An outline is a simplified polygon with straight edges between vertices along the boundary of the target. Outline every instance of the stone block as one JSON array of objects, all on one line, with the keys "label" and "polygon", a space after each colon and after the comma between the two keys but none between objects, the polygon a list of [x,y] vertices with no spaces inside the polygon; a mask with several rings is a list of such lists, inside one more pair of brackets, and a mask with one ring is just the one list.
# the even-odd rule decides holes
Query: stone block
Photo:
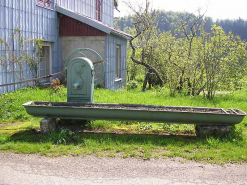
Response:
[{"label": "stone block", "polygon": [[218,137],[223,136],[227,134],[230,133],[231,129],[230,126],[222,125],[218,126],[204,125],[196,125],[195,127],[196,135],[200,137],[211,136],[217,136],[215,137],[220,136]]},{"label": "stone block", "polygon": [[57,123],[57,119],[55,118],[44,118],[44,119],[40,121],[40,125],[41,133],[50,133],[56,129]]}]

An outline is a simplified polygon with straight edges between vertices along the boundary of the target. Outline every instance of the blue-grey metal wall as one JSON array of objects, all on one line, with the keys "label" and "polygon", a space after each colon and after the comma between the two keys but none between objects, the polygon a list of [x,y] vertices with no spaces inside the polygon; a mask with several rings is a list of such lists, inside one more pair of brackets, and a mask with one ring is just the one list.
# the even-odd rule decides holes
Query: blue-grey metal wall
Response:
[{"label": "blue-grey metal wall", "polygon": [[[30,38],[33,39],[43,38],[45,42],[46,41],[52,43],[52,72],[57,72],[62,70],[61,53],[61,39],[59,38],[57,13],[53,10],[44,8],[36,5],[36,0],[0,0],[0,38],[7,41],[12,47],[11,49],[18,54],[20,50],[17,43],[12,43],[12,38],[13,30],[17,28],[21,30],[22,36],[26,39]],[[4,69],[0,67],[0,84],[9,83],[19,81],[19,79],[10,74]],[[25,84],[17,85],[8,86],[0,88],[0,94],[14,90]],[[28,70],[27,66],[24,66],[24,72],[23,70],[24,77],[28,79],[32,77],[32,73]],[[0,45],[0,55],[3,56],[7,53],[3,45]],[[33,47],[30,43],[27,47],[27,49],[31,55],[35,53],[33,51]],[[18,66],[12,66],[12,70],[18,72]],[[52,8],[55,7],[53,3]]]},{"label": "blue-grey metal wall", "polygon": [[[121,87],[126,85],[126,72],[127,68],[126,64],[127,48],[127,40],[121,37],[115,36],[117,35],[109,34],[111,35],[107,35],[106,42],[106,53],[105,55],[108,60],[105,64],[105,87],[108,89],[116,90],[120,88]],[[120,45],[121,47],[121,59],[120,64],[121,72],[120,70],[121,81],[116,81],[116,45]]]},{"label": "blue-grey metal wall", "polygon": [[[96,0],[55,0],[55,3],[60,6],[67,9],[79,14],[85,15],[94,19],[96,19]],[[102,22],[110,26],[113,26],[114,18],[113,19],[114,7],[114,1],[112,0],[103,0],[102,3]]]},{"label": "blue-grey metal wall", "polygon": [[[0,38],[7,41],[11,45],[14,52],[18,54],[20,50],[17,43],[12,43],[12,39],[13,30],[17,28],[20,29],[22,34],[25,39],[29,38],[34,39],[43,38],[45,42],[50,42],[52,45],[52,72],[54,73],[62,70],[61,38],[59,36],[58,22],[59,22],[57,14],[54,9],[56,4],[72,11],[94,18],[96,17],[95,8],[95,0],[54,0],[50,10],[36,5],[37,0],[0,0]],[[112,34],[107,36],[106,43],[106,56],[109,60],[106,65],[106,88],[115,89],[126,84],[126,40]],[[113,26],[113,20],[114,4],[113,0],[103,0],[102,9],[102,22],[111,26]],[[121,74],[122,82],[115,82],[116,43],[117,44],[121,45]],[[13,75],[8,73],[4,68],[0,67],[0,84],[10,83],[19,81],[20,80]],[[0,87],[0,94],[14,90],[26,84],[21,84],[19,85],[15,85],[3,87]],[[32,78],[32,74],[28,69],[27,65],[25,65],[23,73],[25,78],[28,79]],[[6,48],[2,45],[0,45],[0,55],[3,56],[7,53]],[[30,54],[33,54],[33,46],[30,44],[27,48]],[[18,66],[11,66],[13,71],[19,72]]]}]

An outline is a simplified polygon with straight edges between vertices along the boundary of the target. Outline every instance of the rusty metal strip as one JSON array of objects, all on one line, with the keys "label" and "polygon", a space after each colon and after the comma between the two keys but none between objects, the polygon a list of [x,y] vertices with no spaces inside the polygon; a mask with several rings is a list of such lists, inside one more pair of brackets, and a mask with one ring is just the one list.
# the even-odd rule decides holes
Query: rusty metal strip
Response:
[{"label": "rusty metal strip", "polygon": [[0,87],[12,85],[20,84],[29,82],[33,81],[37,81],[42,79],[49,78],[55,76],[60,75],[65,73],[65,71],[62,71],[60,72],[48,75],[43,77],[31,79],[24,81],[17,82],[13,83],[4,84],[0,85]]}]

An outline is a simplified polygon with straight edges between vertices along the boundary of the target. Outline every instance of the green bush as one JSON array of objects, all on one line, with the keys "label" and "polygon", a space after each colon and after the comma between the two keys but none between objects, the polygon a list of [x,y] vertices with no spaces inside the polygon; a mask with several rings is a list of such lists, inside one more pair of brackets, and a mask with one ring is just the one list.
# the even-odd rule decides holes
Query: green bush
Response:
[{"label": "green bush", "polygon": [[0,134],[0,144],[3,144],[9,141],[10,139],[10,137],[8,135],[4,134]]},{"label": "green bush", "polygon": [[77,134],[72,131],[68,129],[62,129],[59,133],[55,132],[55,131],[50,134],[50,141],[55,144],[61,144],[65,145],[73,143],[78,143],[79,137]]},{"label": "green bush", "polygon": [[138,86],[138,82],[134,81],[131,81],[127,83],[127,90],[136,89]]}]

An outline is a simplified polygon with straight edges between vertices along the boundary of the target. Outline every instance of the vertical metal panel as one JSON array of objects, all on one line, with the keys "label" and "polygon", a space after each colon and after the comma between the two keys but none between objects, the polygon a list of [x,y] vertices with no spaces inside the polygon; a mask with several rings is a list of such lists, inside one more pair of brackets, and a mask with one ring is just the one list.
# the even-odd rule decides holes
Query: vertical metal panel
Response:
[{"label": "vertical metal panel", "polygon": [[[54,65],[53,66],[53,72],[58,72],[56,71],[62,70],[61,51],[61,40],[58,34],[57,23],[57,17],[56,12],[37,6],[36,5],[36,0],[0,0],[0,37],[5,39],[9,43],[11,43],[11,37],[13,30],[18,27],[21,31],[23,36],[27,39],[28,38],[43,38],[47,41],[53,43],[53,51],[52,56]],[[87,16],[95,19],[95,4],[94,0],[55,0],[55,3],[65,8]],[[102,22],[111,26],[113,26],[113,0],[104,0],[102,7]],[[108,43],[106,48],[110,48],[106,52],[110,61],[114,61],[115,54],[114,39],[109,36],[109,41],[105,41]],[[0,84],[6,83],[10,81],[16,81],[11,74],[8,74],[7,71],[1,68],[0,73]],[[106,79],[110,80],[108,82],[109,86],[114,86],[114,81],[111,80],[115,78],[115,72],[111,68],[110,62],[107,66],[107,70]],[[28,69],[26,64],[24,67],[24,74],[26,78],[32,78],[32,73]],[[13,90],[20,86],[12,86],[8,87],[4,87],[0,88],[0,93],[6,92],[9,90]],[[2,55],[6,53],[6,49],[1,46],[0,49]],[[32,44],[28,48],[30,54],[33,54]],[[14,47],[15,52],[20,53],[18,46],[17,46],[15,42],[16,47]],[[14,70],[19,70],[16,66]],[[80,28],[78,34],[80,34]]]},{"label": "vertical metal panel", "polygon": [[[56,3],[60,6],[77,13],[96,19],[96,9],[95,0],[57,0]],[[102,7],[102,22],[110,26],[113,26],[113,20],[114,20],[113,16],[114,8],[114,4],[113,0],[103,0]]]},{"label": "vertical metal panel", "polygon": [[103,3],[102,11],[103,9],[102,16],[102,22],[109,25],[109,26],[113,26],[113,22],[114,16],[113,18],[114,6],[114,2],[111,0],[104,0]]},{"label": "vertical metal panel", "polygon": [[[107,89],[108,85],[106,79],[108,79],[108,75],[107,77],[108,73],[108,62],[106,62],[104,63],[105,73],[104,71],[105,75],[105,86]],[[107,34],[105,41],[105,56],[107,56],[107,52],[109,47],[108,40],[108,36]]]},{"label": "vertical metal panel", "polygon": [[[116,90],[121,87],[126,85],[126,56],[127,40],[124,39],[114,35],[111,34],[107,36],[106,43],[107,47],[106,56],[108,59],[107,63],[105,64],[106,68],[105,75],[105,84],[106,88],[114,90]],[[116,60],[116,46],[117,44],[121,46],[121,77],[122,81],[120,82],[115,82],[115,78]]]},{"label": "vertical metal panel", "polygon": [[[17,43],[11,44],[11,37],[14,29],[19,28],[24,38],[24,39],[33,38],[44,38],[45,41],[53,43],[53,45],[56,45],[56,51],[53,51],[53,62],[56,63],[54,70],[62,69],[61,52],[61,44],[58,33],[57,22],[57,15],[55,11],[50,10],[37,6],[36,5],[36,0],[0,0],[0,37],[7,41],[13,48],[13,52],[20,53],[20,49]],[[4,84],[8,82],[18,81],[19,79],[10,74],[4,69],[0,66],[0,84]],[[0,94],[18,88],[24,84],[20,85],[3,87],[0,88]],[[23,64],[23,71],[25,78],[32,78],[32,74],[28,68],[27,64]],[[26,49],[30,55],[33,55],[33,44],[28,44]],[[7,49],[0,45],[0,56],[5,55]],[[18,66],[10,66],[12,70],[19,71]],[[68,2],[67,0],[63,0],[64,2]]]},{"label": "vertical metal panel", "polygon": [[[4,70],[1,66],[1,65],[0,66],[0,84],[4,84],[5,83],[4,78]],[[0,47],[0,55],[5,55],[5,52],[3,51],[1,45]],[[0,94],[4,92],[4,89],[2,88],[0,88]],[[0,65],[1,63],[2,65],[3,61],[0,61]],[[0,31],[2,31],[1,28]]]}]

